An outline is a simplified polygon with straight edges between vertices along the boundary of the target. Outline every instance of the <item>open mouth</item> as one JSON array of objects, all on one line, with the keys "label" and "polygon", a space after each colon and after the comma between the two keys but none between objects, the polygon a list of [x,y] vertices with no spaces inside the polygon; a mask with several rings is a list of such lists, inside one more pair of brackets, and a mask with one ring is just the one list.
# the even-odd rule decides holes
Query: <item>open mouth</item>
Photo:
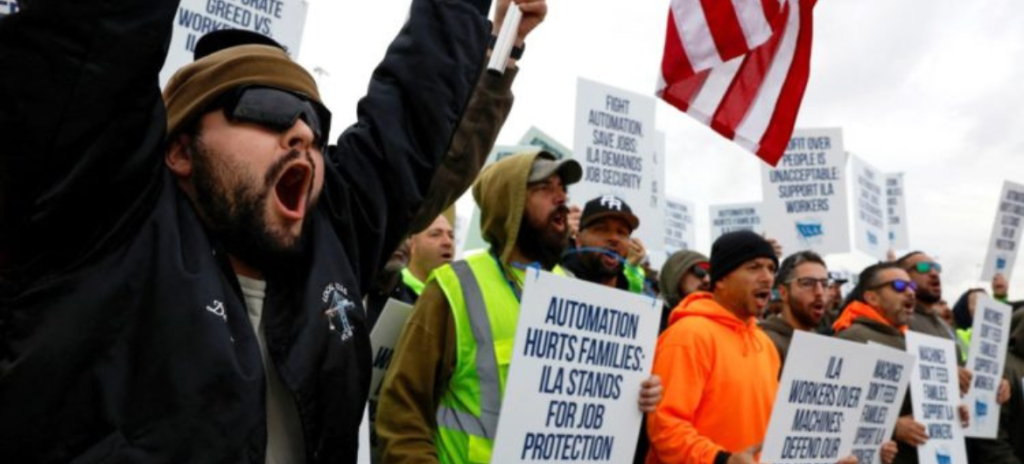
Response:
[{"label": "open mouth", "polygon": [[767,306],[771,296],[771,290],[762,290],[760,291],[755,291],[754,295],[756,302],[759,308],[763,308]]},{"label": "open mouth", "polygon": [[312,179],[312,169],[304,163],[299,162],[290,166],[282,173],[275,186],[275,192],[282,214],[289,219],[301,220],[304,215],[307,201],[307,197]]},{"label": "open mouth", "polygon": [[823,316],[825,311],[825,306],[823,302],[815,302],[810,305],[810,309],[812,310],[812,314],[817,317]]},{"label": "open mouth", "polygon": [[567,216],[565,212],[561,211],[556,211],[558,212],[553,213],[551,217],[550,222],[558,232],[564,232],[566,229],[567,221],[566,223]]},{"label": "open mouth", "polygon": [[449,252],[445,252],[441,254],[441,258],[446,261],[452,261],[454,254]]}]

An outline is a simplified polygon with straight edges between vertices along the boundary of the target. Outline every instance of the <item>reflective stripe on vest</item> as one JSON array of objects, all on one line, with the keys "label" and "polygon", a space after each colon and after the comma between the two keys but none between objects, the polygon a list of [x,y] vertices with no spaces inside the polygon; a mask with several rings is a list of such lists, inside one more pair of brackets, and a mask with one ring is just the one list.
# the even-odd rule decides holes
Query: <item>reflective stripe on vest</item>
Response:
[{"label": "reflective stripe on vest", "polygon": [[480,384],[480,396],[481,417],[477,418],[471,414],[454,410],[445,406],[439,407],[437,415],[438,425],[443,426],[488,439],[494,440],[501,406],[501,391],[498,366],[494,348],[494,339],[491,329],[491,324],[479,285],[467,261],[457,261],[451,265],[459,281],[476,345],[476,356],[475,365]]},{"label": "reflective stripe on vest", "polygon": [[[436,414],[437,426],[434,442],[439,463],[489,463],[500,412],[505,378],[513,355],[512,351],[519,312],[519,303],[501,267],[490,254],[481,253],[435,269],[430,278],[438,284],[449,303],[456,334],[456,364]],[[510,270],[520,281],[523,277],[522,270],[514,268]],[[552,272],[564,275],[564,271],[557,266]]]}]

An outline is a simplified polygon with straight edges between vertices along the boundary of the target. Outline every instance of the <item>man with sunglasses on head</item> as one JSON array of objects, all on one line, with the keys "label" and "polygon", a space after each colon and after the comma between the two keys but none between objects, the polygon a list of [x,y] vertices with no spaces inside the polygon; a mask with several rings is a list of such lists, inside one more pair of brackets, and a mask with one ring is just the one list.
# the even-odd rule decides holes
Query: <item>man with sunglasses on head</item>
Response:
[{"label": "man with sunglasses on head", "polygon": [[[328,148],[331,116],[322,103],[314,79],[270,39],[221,31],[196,45],[196,61],[178,71],[161,93],[157,84],[179,2],[35,0],[0,23],[0,130],[8,142],[0,161],[0,371],[0,454],[9,462],[356,462],[359,426],[368,393],[372,357],[360,298],[418,214],[433,219],[443,207],[420,209],[484,67],[490,27],[485,20],[490,2],[474,0],[413,0],[407,21],[374,74],[356,121]],[[518,45],[547,12],[544,0],[517,0],[524,14],[517,36]],[[498,5],[498,21],[510,2]]]},{"label": "man with sunglasses on head", "polygon": [[784,366],[794,331],[813,331],[818,327],[826,310],[827,294],[831,282],[825,262],[817,253],[808,250],[795,253],[783,260],[776,275],[775,288],[778,292],[782,303],[782,312],[778,315],[771,316],[760,324],[761,328],[768,336],[774,344],[779,353],[781,362]]}]

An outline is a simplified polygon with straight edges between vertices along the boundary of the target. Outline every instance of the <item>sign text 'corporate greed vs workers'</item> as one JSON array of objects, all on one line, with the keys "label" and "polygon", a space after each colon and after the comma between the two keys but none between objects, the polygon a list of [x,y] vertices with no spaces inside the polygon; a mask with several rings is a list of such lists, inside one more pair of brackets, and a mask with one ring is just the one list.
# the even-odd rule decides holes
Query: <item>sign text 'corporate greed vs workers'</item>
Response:
[{"label": "sign text 'corporate greed vs workers'", "polygon": [[165,84],[179,68],[193,61],[193,54],[197,41],[205,34],[216,30],[227,29],[240,29],[252,31],[270,37],[282,45],[293,59],[297,57],[308,7],[305,0],[182,0],[174,21],[172,38],[166,61],[160,76],[161,85]]},{"label": "sign text 'corporate greed vs workers'", "polygon": [[843,148],[841,129],[797,129],[794,134],[783,157],[775,169],[762,164],[763,215],[766,221],[766,234],[780,242],[784,250],[811,249],[821,254],[846,253],[850,247],[848,218],[846,170],[846,154]]},{"label": "sign text 'corporate greed vs workers'", "polygon": [[642,381],[648,377],[652,364],[662,301],[607,287],[531,269],[527,270],[512,359],[509,369],[493,453],[502,463],[525,462],[629,462],[634,454],[641,418],[637,403]]},{"label": "sign text 'corporate greed vs workers'", "polygon": [[5,16],[16,13],[19,9],[18,1],[12,0],[0,0],[0,18],[3,18]]}]

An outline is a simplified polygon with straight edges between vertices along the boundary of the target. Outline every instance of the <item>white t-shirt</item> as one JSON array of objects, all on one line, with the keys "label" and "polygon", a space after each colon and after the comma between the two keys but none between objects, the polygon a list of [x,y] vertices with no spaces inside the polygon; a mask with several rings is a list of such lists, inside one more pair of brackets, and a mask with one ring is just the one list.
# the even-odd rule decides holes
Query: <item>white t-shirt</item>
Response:
[{"label": "white t-shirt", "polygon": [[306,462],[306,456],[302,428],[294,397],[284,384],[268,354],[262,317],[263,305],[266,294],[266,282],[237,275],[247,307],[249,319],[256,333],[266,374],[266,393],[267,431],[266,464],[289,464]]}]

